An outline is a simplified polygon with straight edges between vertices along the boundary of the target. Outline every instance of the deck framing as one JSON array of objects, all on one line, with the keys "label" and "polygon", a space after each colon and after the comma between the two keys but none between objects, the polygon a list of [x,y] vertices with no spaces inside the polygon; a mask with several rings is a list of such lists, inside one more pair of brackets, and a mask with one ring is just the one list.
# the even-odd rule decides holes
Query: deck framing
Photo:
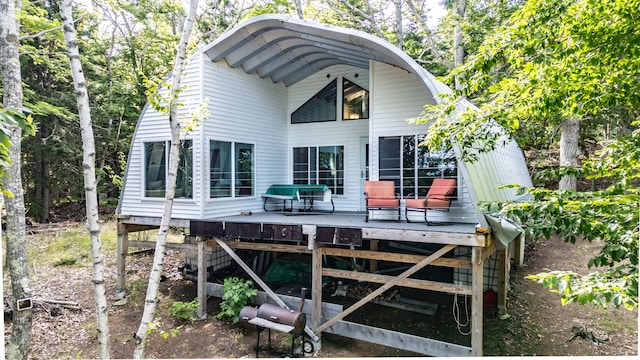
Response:
[{"label": "deck framing", "polygon": [[[349,225],[349,234],[359,227],[363,240],[370,241],[371,250],[359,250],[352,246],[348,248],[339,244],[317,243],[316,238],[317,228],[326,226],[324,218],[308,217],[304,219],[292,217],[275,219],[271,223],[266,216],[258,220],[237,218],[202,221],[178,219],[171,222],[174,227],[196,229],[201,233],[188,235],[196,238],[196,243],[167,244],[167,248],[179,250],[192,255],[198,255],[198,297],[201,304],[198,315],[206,316],[207,285],[206,278],[206,254],[218,247],[223,248],[254,280],[268,294],[270,298],[281,306],[278,296],[236,255],[234,249],[242,249],[288,253],[309,254],[312,259],[311,320],[305,332],[318,344],[323,331],[335,332],[327,329],[338,329],[347,326],[342,319],[393,286],[398,286],[471,296],[471,347],[468,354],[482,357],[483,287],[484,261],[496,251],[490,233],[452,231],[443,227],[428,227],[416,228],[413,224],[375,224]],[[322,276],[355,279],[384,285],[330,319],[322,317]],[[124,217],[118,220],[118,287],[125,290],[126,259],[129,247],[155,247],[155,241],[129,241],[128,233],[160,227],[160,218]],[[283,236],[287,226],[280,223],[299,223],[306,241],[270,241],[222,237],[220,231],[228,220],[236,226],[246,224],[249,232],[278,229],[284,225]],[[370,266],[376,267],[376,261],[389,261],[414,265],[398,276],[392,276],[323,267],[322,258],[326,255],[370,260]],[[471,286],[409,278],[414,272],[431,265],[454,268],[471,269]],[[375,251],[380,240],[444,245],[429,256]],[[506,291],[508,279],[509,249],[499,251],[499,307],[504,309],[506,305]],[[458,246],[466,246],[472,249],[471,261],[441,257]],[[466,348],[460,345],[444,343],[444,347]],[[451,354],[458,357],[462,352],[456,351]],[[437,340],[425,339],[436,344]],[[444,356],[439,350],[437,356]]]}]

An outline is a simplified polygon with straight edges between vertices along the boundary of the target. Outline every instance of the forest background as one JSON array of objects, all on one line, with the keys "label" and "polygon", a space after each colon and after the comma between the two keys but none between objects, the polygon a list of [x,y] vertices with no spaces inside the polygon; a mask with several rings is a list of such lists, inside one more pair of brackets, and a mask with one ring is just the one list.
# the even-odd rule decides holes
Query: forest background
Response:
[{"label": "forest background", "polygon": [[[442,131],[432,131],[432,144],[443,143],[445,137],[473,147],[471,140],[489,137],[479,125],[489,117],[507,127],[523,150],[538,189],[530,190],[537,203],[516,206],[500,204],[500,211],[521,218],[529,227],[533,239],[557,233],[568,241],[604,239],[603,249],[591,263],[611,268],[602,275],[576,282],[574,273],[555,273],[539,278],[547,285],[561,290],[566,296],[563,301],[613,303],[617,306],[637,307],[638,221],[638,177],[640,145],[637,120],[640,107],[640,52],[640,1],[590,0],[456,0],[432,1],[333,0],[325,1],[249,0],[245,1],[201,0],[188,51],[195,51],[241,21],[260,14],[275,13],[366,31],[390,41],[456,90],[453,97],[438,108],[426,109],[424,122],[443,117],[459,97],[467,97],[480,106],[480,112],[466,115],[459,123],[439,124]],[[101,206],[113,209],[117,203],[131,138],[148,94],[171,70],[187,9],[180,1],[140,1],[100,0],[78,4],[74,10],[82,63],[87,81],[96,148],[96,166]],[[20,63],[25,106],[37,131],[23,139],[20,165],[27,219],[37,224],[57,220],[64,207],[86,201],[82,172],[82,143],[73,86],[57,3],[51,1],[23,2],[18,17],[20,24]],[[445,12],[436,24],[430,21],[436,8]],[[0,157],[5,165],[4,149],[11,146],[3,136]],[[6,116],[1,116],[2,124],[11,120]]]}]

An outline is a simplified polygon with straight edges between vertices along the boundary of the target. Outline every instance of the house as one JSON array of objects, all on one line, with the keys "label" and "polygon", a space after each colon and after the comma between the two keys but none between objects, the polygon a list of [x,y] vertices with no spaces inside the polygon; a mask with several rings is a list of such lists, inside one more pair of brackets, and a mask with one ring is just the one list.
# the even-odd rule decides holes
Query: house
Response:
[{"label": "house", "polygon": [[[204,102],[207,106],[207,116],[183,136],[173,215],[174,223],[190,228],[194,235],[206,221],[220,219],[221,227],[232,216],[264,213],[264,195],[272,184],[325,184],[330,190],[336,213],[345,212],[364,218],[364,180],[393,180],[401,197],[425,196],[434,178],[456,179],[457,185],[450,211],[437,213],[438,220],[467,226],[463,231],[403,222],[370,221],[368,227],[382,227],[376,239],[398,238],[395,227],[405,235],[409,226],[419,226],[414,234],[431,232],[460,237],[452,244],[468,246],[488,259],[489,237],[476,233],[476,227],[490,229],[487,221],[475,205],[478,201],[515,200],[514,190],[499,187],[508,184],[532,185],[521,150],[513,140],[489,153],[479,154],[477,162],[469,163],[457,157],[458,149],[437,152],[418,146],[428,129],[408,122],[420,114],[425,104],[436,104],[449,89],[399,49],[384,40],[363,32],[314,23],[279,15],[265,15],[248,20],[189,57],[184,73],[180,112],[185,119]],[[132,139],[124,182],[117,211],[122,223],[138,230],[150,224],[158,225],[163,209],[170,133],[168,116],[147,105],[142,112]],[[290,224],[320,226],[320,218],[302,220],[287,217]],[[393,219],[393,214],[379,211],[375,219]],[[127,244],[120,244],[124,234],[119,237],[120,256],[125,257]],[[420,220],[420,214],[409,214],[415,222]],[[473,104],[462,102],[459,111]],[[262,221],[258,231],[264,231],[266,223]],[[293,207],[306,206],[296,202]],[[327,204],[318,203],[319,210]]]}]

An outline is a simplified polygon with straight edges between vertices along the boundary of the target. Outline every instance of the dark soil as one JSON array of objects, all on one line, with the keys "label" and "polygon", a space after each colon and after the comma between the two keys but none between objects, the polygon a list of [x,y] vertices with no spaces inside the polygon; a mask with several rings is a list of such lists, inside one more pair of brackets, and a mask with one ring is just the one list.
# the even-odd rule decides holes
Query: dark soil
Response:
[{"label": "dark soil", "polygon": [[[633,356],[638,354],[638,311],[612,308],[605,309],[573,304],[562,306],[557,295],[524,278],[528,274],[540,272],[548,268],[587,272],[586,262],[598,248],[597,244],[579,243],[573,245],[555,239],[539,242],[527,249],[524,267],[512,271],[507,319],[499,319],[495,310],[486,310],[484,318],[484,355],[502,356],[537,355],[576,355]],[[161,293],[156,323],[157,329],[152,331],[147,349],[147,358],[228,358],[255,357],[256,332],[216,319],[214,315],[219,311],[219,298],[210,298],[207,305],[208,319],[180,321],[168,314],[168,307],[175,301],[189,301],[196,297],[196,284],[184,278],[178,269],[182,266],[182,254],[170,252],[164,264],[165,281],[161,283]],[[90,282],[92,269],[67,267],[39,268],[33,274],[33,286],[38,293],[45,294],[50,298],[78,301],[82,310],[62,310],[61,314],[43,306],[36,307],[30,359],[57,358],[97,358],[97,349],[92,288]],[[460,333],[453,318],[453,300],[450,296],[434,295],[423,298],[439,305],[435,315],[424,315],[376,305],[369,305],[346,319],[378,324],[383,327],[469,346],[469,337]],[[127,277],[130,298],[126,305],[111,307],[109,317],[111,341],[111,357],[116,358],[131,358],[134,346],[133,335],[137,330],[142,312],[149,266],[152,260],[152,253],[139,253],[128,258]],[[323,333],[322,349],[314,357],[334,358],[339,357],[382,357],[421,356],[417,354]],[[272,331],[272,348],[261,348],[260,357],[280,357],[289,353],[291,344],[289,336]],[[114,294],[116,277],[114,256],[109,254],[106,272],[109,296]],[[574,326],[583,327],[586,331],[601,337],[608,337],[608,341],[599,343],[579,337],[572,339]],[[5,326],[5,342],[10,335],[10,321]],[[264,331],[261,335],[261,345],[267,344],[267,336]],[[464,310],[464,303],[459,299],[460,308]]]}]

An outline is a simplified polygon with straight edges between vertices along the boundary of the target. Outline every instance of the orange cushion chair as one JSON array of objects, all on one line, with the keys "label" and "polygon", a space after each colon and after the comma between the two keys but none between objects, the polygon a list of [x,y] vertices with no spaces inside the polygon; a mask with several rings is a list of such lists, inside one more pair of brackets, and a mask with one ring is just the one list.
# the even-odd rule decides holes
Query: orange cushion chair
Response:
[{"label": "orange cushion chair", "polygon": [[456,179],[448,179],[436,178],[433,182],[425,198],[417,199],[405,199],[405,217],[409,223],[410,221],[407,216],[408,211],[420,211],[424,213],[425,222],[429,225],[434,224],[428,221],[427,214],[428,210],[434,210],[449,211],[453,193],[454,195],[457,184]]},{"label": "orange cushion chair", "polygon": [[399,222],[401,218],[400,207],[400,199],[399,195],[395,193],[395,185],[393,181],[366,181],[364,185],[365,189],[366,212],[367,212],[365,220],[367,223],[369,220],[369,214],[371,210],[397,209],[398,213],[397,221]]}]

